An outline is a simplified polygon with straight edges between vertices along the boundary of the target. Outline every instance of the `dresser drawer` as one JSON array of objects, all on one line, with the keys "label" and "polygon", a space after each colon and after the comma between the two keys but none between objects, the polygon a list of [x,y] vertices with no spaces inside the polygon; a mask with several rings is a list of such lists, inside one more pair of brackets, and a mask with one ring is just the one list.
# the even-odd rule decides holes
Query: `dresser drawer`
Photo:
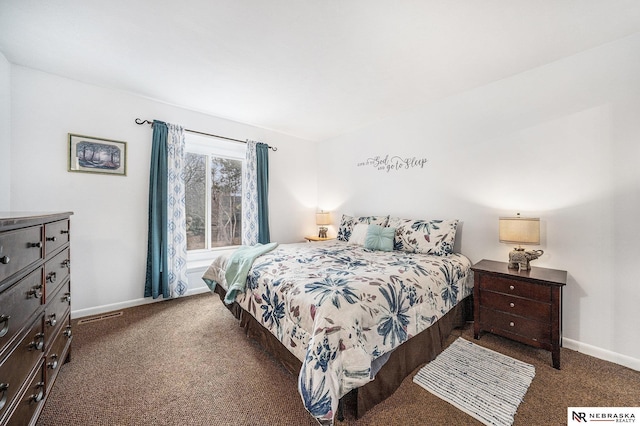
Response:
[{"label": "dresser drawer", "polygon": [[71,299],[70,296],[70,283],[68,280],[53,296],[47,303],[45,310],[45,341],[46,347],[50,346],[59,329],[64,326],[64,321],[69,315]]},{"label": "dresser drawer", "polygon": [[490,275],[482,275],[480,278],[480,288],[483,290],[489,290],[502,293],[540,301],[550,303],[551,301],[551,289],[549,286],[527,283],[527,282],[503,278]]},{"label": "dresser drawer", "polygon": [[35,413],[41,409],[44,402],[45,392],[45,377],[44,366],[42,363],[29,383],[13,411],[9,424],[14,425],[27,425],[31,424]]},{"label": "dresser drawer", "polygon": [[4,359],[0,361],[0,384],[4,384],[5,389],[6,402],[2,409],[0,409],[0,417],[2,417],[6,409],[11,405],[10,403],[17,394],[38,361],[42,358],[44,346],[43,323],[43,318],[39,317],[22,337],[21,341],[14,347],[12,351],[5,355]]},{"label": "dresser drawer", "polygon": [[40,307],[42,300],[42,268],[38,268],[26,277],[5,291],[0,294],[0,355],[5,349],[23,329],[28,319],[33,316]]},{"label": "dresser drawer", "polygon": [[487,291],[482,291],[480,297],[480,302],[482,306],[487,308],[501,311],[510,314],[524,317],[547,323],[551,322],[551,304],[495,292]]},{"label": "dresser drawer", "polygon": [[60,220],[62,221],[53,222],[45,224],[45,253],[47,256],[56,251],[56,250],[69,242],[69,228],[70,220]]},{"label": "dresser drawer", "polygon": [[0,234],[0,282],[21,270],[31,264],[43,258],[42,226],[35,226],[13,231],[4,232]]},{"label": "dresser drawer", "polygon": [[47,391],[51,388],[58,373],[69,351],[72,337],[71,333],[70,316],[69,315],[61,322],[64,324],[62,328],[60,328],[51,345],[45,349],[47,350],[45,360]]},{"label": "dresser drawer", "polygon": [[486,324],[486,329],[493,333],[501,334],[501,330],[508,333],[515,334],[540,343],[550,343],[550,337],[551,327],[549,323],[545,323],[489,309],[482,307],[480,310],[480,320],[481,324]]},{"label": "dresser drawer", "polygon": [[45,303],[47,303],[54,292],[56,292],[60,285],[69,277],[70,255],[69,249],[66,249],[45,263],[44,272],[45,286],[46,292],[45,299]]}]

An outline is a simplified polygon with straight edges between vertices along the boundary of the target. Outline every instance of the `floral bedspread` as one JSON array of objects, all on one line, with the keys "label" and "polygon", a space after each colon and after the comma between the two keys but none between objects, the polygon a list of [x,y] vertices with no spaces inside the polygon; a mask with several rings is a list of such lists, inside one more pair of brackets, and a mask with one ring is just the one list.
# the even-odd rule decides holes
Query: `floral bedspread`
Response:
[{"label": "floral bedspread", "polygon": [[[306,408],[321,424],[332,424],[340,398],[348,392],[371,381],[372,361],[427,328],[473,291],[473,282],[469,259],[462,255],[438,256],[397,251],[387,252],[373,251],[339,241],[316,243],[282,244],[276,249],[256,259],[247,277],[247,291],[237,295],[235,300],[283,343],[303,364],[298,381],[299,390]],[[224,273],[227,257],[218,257],[202,277],[213,288],[216,283],[226,288]]]}]

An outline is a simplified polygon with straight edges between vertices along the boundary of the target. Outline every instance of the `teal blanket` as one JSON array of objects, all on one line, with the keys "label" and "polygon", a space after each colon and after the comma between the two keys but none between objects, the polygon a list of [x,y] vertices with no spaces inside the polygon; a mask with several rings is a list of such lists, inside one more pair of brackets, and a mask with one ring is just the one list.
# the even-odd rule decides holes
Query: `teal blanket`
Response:
[{"label": "teal blanket", "polygon": [[257,244],[253,246],[242,246],[232,253],[228,261],[225,276],[228,287],[224,302],[229,304],[234,301],[237,294],[245,291],[246,287],[246,282],[248,273],[253,263],[257,257],[270,251],[277,247],[278,243],[274,242],[266,244]]}]

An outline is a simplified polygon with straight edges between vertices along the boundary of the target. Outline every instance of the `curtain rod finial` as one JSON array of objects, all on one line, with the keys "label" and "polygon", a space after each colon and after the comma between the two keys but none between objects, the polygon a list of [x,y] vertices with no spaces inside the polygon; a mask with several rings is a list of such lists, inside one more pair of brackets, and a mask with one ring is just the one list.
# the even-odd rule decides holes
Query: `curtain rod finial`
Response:
[{"label": "curtain rod finial", "polygon": [[153,122],[148,120],[143,120],[139,118],[136,118],[135,121],[135,123],[139,125],[148,124],[153,125]]}]

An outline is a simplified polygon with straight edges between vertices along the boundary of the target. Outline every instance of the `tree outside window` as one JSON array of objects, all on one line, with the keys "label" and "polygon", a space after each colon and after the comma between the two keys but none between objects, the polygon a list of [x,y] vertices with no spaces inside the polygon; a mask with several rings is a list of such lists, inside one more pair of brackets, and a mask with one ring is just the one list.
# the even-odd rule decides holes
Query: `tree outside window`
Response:
[{"label": "tree outside window", "polygon": [[243,160],[236,158],[228,158],[211,154],[204,154],[193,152],[186,152],[185,164],[186,210],[187,230],[187,250],[198,250],[237,245],[241,245],[242,225],[242,172]]},{"label": "tree outside window", "polygon": [[211,164],[211,247],[217,247],[241,244],[242,193],[242,162],[238,160],[211,157]]}]

